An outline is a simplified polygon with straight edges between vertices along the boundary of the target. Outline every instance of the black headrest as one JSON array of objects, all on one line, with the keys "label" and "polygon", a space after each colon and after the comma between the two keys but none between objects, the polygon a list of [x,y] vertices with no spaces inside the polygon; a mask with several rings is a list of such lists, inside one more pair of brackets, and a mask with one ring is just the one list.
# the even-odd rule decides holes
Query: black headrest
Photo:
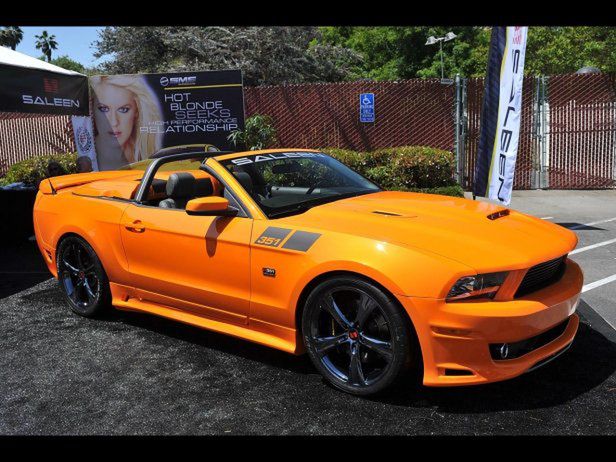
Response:
[{"label": "black headrest", "polygon": [[195,180],[194,189],[193,195],[197,197],[209,196],[213,194],[213,187],[212,182],[210,178],[201,178]]},{"label": "black headrest", "polygon": [[253,182],[251,177],[247,172],[237,171],[232,173],[238,181],[247,192],[252,193],[253,189]]},{"label": "black headrest", "polygon": [[195,179],[192,174],[185,172],[181,172],[179,173],[174,173],[169,176],[166,187],[166,195],[173,198],[180,198],[192,196],[194,187]]}]

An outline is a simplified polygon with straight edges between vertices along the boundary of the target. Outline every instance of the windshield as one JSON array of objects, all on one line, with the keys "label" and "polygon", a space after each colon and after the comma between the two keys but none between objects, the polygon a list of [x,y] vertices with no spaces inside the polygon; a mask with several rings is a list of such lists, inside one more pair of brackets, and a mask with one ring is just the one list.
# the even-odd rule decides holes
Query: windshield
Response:
[{"label": "windshield", "polygon": [[278,152],[274,153],[252,155],[220,161],[223,166],[229,170],[269,218],[274,218],[303,212],[314,206],[348,197],[380,191],[379,187],[333,158],[318,152]]}]

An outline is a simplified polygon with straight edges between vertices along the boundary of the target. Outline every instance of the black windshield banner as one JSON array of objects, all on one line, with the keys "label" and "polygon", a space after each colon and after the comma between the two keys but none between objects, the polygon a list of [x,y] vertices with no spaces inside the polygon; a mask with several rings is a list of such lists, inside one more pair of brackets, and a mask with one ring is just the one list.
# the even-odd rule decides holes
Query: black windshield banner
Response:
[{"label": "black windshield banner", "polygon": [[87,77],[80,75],[67,75],[43,70],[0,64],[0,111],[5,112],[52,114],[59,115],[78,115],[85,116],[89,114],[89,101]]},{"label": "black windshield banner", "polygon": [[93,96],[93,112],[95,128],[95,144],[99,170],[116,169],[130,163],[145,160],[162,148],[187,145],[212,145],[221,150],[234,149],[227,138],[233,130],[244,130],[244,110],[242,76],[239,70],[178,73],[96,76],[89,78]]}]

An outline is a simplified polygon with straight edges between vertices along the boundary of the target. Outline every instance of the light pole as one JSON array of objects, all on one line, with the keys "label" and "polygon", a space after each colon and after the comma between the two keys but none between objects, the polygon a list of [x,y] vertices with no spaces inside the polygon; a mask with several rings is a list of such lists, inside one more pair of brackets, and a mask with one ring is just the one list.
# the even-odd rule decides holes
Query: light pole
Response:
[{"label": "light pole", "polygon": [[458,36],[450,31],[444,36],[438,38],[433,36],[428,37],[427,41],[425,45],[431,45],[439,43],[440,47],[441,71],[441,81],[445,80],[444,79],[444,75],[443,52],[443,48],[442,46],[443,42],[449,41],[454,39]]}]

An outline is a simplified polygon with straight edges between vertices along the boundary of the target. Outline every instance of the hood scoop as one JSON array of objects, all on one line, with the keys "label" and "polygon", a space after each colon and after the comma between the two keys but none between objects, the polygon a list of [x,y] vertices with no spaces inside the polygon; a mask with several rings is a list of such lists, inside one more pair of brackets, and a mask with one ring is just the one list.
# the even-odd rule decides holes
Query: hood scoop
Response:
[{"label": "hood scoop", "polygon": [[490,220],[495,220],[509,215],[510,213],[509,209],[504,209],[500,210],[491,214],[487,215],[487,218]]}]

